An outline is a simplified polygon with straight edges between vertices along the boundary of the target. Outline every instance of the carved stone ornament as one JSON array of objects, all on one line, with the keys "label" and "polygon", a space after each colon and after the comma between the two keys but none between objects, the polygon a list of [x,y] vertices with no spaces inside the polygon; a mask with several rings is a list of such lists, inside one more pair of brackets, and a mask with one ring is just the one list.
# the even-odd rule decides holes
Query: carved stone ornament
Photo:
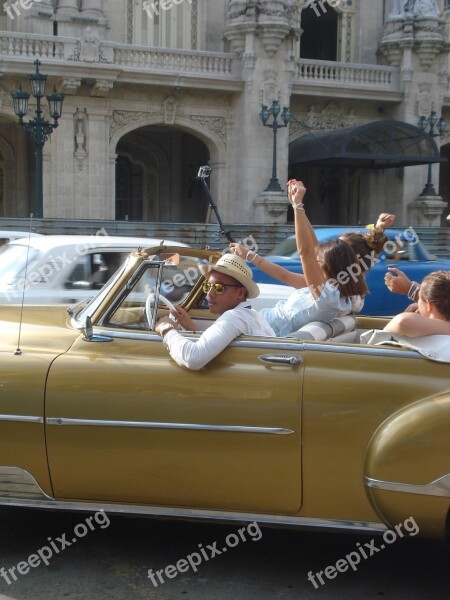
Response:
[{"label": "carved stone ornament", "polygon": [[76,47],[70,56],[66,57],[68,61],[94,63],[106,63],[111,64],[113,61],[104,54],[101,47],[101,42],[98,36],[93,33],[90,27],[87,27],[84,34],[80,39]]},{"label": "carved stone ornament", "polygon": [[263,88],[260,92],[260,103],[268,106],[271,105],[272,101],[279,99],[279,86],[277,82],[278,72],[272,69],[268,69],[264,71],[263,76],[264,80],[263,84]]},{"label": "carved stone ornament", "polygon": [[[336,129],[350,127],[357,124],[357,119],[354,108],[350,108],[345,112],[336,102],[331,102],[321,109],[316,106],[310,106],[308,112],[302,114],[300,120],[310,129],[316,130],[327,129]],[[290,127],[291,136],[295,130],[293,122]]]},{"label": "carved stone ornament", "polygon": [[415,113],[418,117],[423,116],[428,116],[434,108],[434,104],[433,99],[431,94],[432,86],[430,83],[420,83],[419,86],[419,91],[416,95]]},{"label": "carved stone ornament", "polygon": [[86,109],[82,110],[77,108],[77,110],[73,117],[74,125],[74,156],[77,161],[79,170],[82,170],[84,159],[88,156],[87,147],[87,114]]},{"label": "carved stone ornament", "polygon": [[115,110],[110,118],[110,138],[112,138],[118,131],[127,127],[132,124],[138,124],[141,122],[144,126],[148,121],[153,119],[163,121],[163,114],[162,110],[157,112],[131,111]]},{"label": "carved stone ornament", "polygon": [[90,95],[94,97],[107,97],[109,93],[113,88],[113,83],[112,81],[96,79],[92,85]]},{"label": "carved stone ornament", "polygon": [[258,36],[267,55],[271,57],[276,53],[282,42],[291,34],[299,38],[300,33],[299,20],[296,16],[298,12],[297,4],[291,0],[230,0],[226,23],[224,29],[224,36],[230,43],[232,50],[240,53],[244,51],[246,34],[254,32]]},{"label": "carved stone ornament", "polygon": [[78,90],[81,86],[81,79],[75,78],[67,78],[62,81],[61,85],[61,89],[60,91],[66,95],[76,95]]},{"label": "carved stone ornament", "polygon": [[192,121],[201,125],[212,132],[212,133],[222,141],[225,146],[227,142],[227,134],[226,121],[224,117],[212,116],[186,115],[185,118],[188,118]]},{"label": "carved stone ornament", "polygon": [[[150,121],[157,123],[165,123],[165,112],[162,106],[160,111],[155,112],[133,111],[115,110],[110,118],[110,139],[120,130],[126,128],[132,124],[136,124],[138,128],[140,122],[143,126]],[[188,115],[177,110],[174,116],[174,125],[177,117],[189,120],[204,127],[210,131],[226,145],[227,139],[227,133],[226,118],[218,116]]]},{"label": "carved stone ornament", "polygon": [[164,111],[164,120],[165,124],[174,125],[177,111],[177,102],[174,96],[170,95],[163,103]]}]

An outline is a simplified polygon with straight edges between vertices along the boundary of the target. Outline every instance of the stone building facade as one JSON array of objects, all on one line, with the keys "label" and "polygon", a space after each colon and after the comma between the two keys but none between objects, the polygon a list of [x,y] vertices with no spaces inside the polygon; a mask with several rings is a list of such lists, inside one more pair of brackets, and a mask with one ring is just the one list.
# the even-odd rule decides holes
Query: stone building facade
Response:
[{"label": "stone building facade", "polygon": [[[34,210],[35,148],[15,116],[11,95],[19,86],[28,89],[27,75],[34,71],[33,60],[40,59],[42,72],[48,75],[47,94],[54,88],[65,95],[60,123],[44,147],[44,218],[187,222],[203,222],[210,218],[205,195],[195,176],[200,165],[211,164],[211,191],[226,223],[285,223],[290,217],[284,191],[265,191],[272,174],[273,132],[260,121],[261,105],[271,106],[275,99],[292,114],[289,126],[277,130],[277,174],[283,190],[287,176],[301,177],[308,186],[308,211],[315,224],[370,222],[382,209],[396,213],[400,224],[443,225],[450,197],[450,168],[444,163],[432,166],[431,174],[438,196],[420,196],[428,175],[428,165],[371,168],[360,161],[309,163],[306,155],[300,164],[291,162],[292,150],[297,140],[380,121],[400,121],[416,126],[421,118],[433,113],[448,120],[450,109],[449,70],[449,0],[85,0],[7,0],[0,15],[0,217],[24,217]],[[450,128],[437,142],[442,157],[450,156]],[[35,105],[31,97],[29,119]]]}]

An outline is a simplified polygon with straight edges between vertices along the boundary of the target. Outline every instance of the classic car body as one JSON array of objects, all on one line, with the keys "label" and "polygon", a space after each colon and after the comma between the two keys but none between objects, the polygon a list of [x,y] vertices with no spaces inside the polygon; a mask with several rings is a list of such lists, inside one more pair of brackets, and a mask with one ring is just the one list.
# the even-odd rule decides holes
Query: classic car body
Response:
[{"label": "classic car body", "polygon": [[[190,270],[192,261],[218,259],[218,253],[182,248],[156,248],[134,252],[91,302],[65,311],[62,307],[2,306],[0,352],[0,504],[68,510],[100,510],[168,517],[250,521],[290,526],[381,532],[413,516],[423,536],[442,538],[446,533],[450,499],[450,364],[429,360],[408,348],[364,345],[358,341],[361,331],[382,325],[382,320],[359,317],[356,329],[339,338],[318,342],[291,338],[240,337],[199,372],[177,366],[152,328],[157,315],[168,313],[157,301],[163,279],[171,275],[166,256],[183,251],[179,264]],[[182,333],[195,340],[215,317],[206,309],[200,278],[182,303],[194,319],[198,331]],[[149,294],[157,294],[150,305],[146,300]]]},{"label": "classic car body", "polygon": [[[366,295],[361,315],[374,316],[392,316],[404,310],[410,302],[407,297],[389,292],[384,283],[384,277],[389,266],[395,267],[403,271],[413,281],[421,282],[428,273],[438,270],[450,270],[450,259],[438,259],[428,251],[413,228],[408,228],[404,230],[389,229],[385,232],[390,241],[387,246],[388,252],[383,252],[374,263],[366,278],[370,293]],[[276,246],[266,258],[292,272],[302,273],[302,268],[296,246],[295,236],[290,236]],[[254,274],[255,281],[262,284],[260,303],[265,303],[272,298],[282,299],[287,297],[293,289],[284,285],[276,291],[274,284],[282,285],[278,281],[268,276],[264,272],[250,264]],[[319,227],[314,230],[320,243],[335,239],[349,231],[357,231],[363,233],[368,230],[363,227]],[[398,251],[392,252],[395,239]]]}]

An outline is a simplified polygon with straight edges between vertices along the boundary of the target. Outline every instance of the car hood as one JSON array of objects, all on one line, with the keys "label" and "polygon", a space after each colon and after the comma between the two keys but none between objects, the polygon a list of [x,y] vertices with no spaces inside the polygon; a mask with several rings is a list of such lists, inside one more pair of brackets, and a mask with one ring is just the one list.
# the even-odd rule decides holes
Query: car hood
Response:
[{"label": "car hood", "polygon": [[0,352],[15,352],[19,345],[21,350],[25,349],[29,351],[37,350],[41,353],[47,351],[51,354],[58,354],[67,350],[81,333],[69,326],[69,318],[65,307],[53,306],[24,306],[22,311],[21,306],[0,306],[0,313]]}]

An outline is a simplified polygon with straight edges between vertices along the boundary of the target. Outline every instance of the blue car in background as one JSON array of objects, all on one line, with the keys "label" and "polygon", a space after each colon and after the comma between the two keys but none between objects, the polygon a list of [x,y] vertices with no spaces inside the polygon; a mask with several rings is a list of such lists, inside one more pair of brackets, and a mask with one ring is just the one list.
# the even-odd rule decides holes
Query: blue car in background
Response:
[{"label": "blue car in background", "polygon": [[[376,316],[391,316],[403,311],[410,303],[407,297],[392,293],[385,286],[384,279],[388,266],[393,266],[401,270],[411,279],[420,283],[427,273],[438,270],[450,271],[450,260],[438,259],[425,248],[414,229],[411,227],[403,230],[397,229],[387,229],[385,232],[391,243],[385,243],[385,251],[378,257],[378,261],[370,270],[366,278],[370,293],[366,296],[363,309],[360,314]],[[303,273],[296,246],[295,236],[293,234],[276,246],[265,258],[295,273]],[[346,232],[355,231],[364,233],[368,230],[363,227],[325,227],[314,229],[320,243],[338,238]],[[255,281],[259,283],[281,284],[250,263]],[[286,295],[291,288],[286,288]],[[264,285],[261,292],[264,293]]]}]

